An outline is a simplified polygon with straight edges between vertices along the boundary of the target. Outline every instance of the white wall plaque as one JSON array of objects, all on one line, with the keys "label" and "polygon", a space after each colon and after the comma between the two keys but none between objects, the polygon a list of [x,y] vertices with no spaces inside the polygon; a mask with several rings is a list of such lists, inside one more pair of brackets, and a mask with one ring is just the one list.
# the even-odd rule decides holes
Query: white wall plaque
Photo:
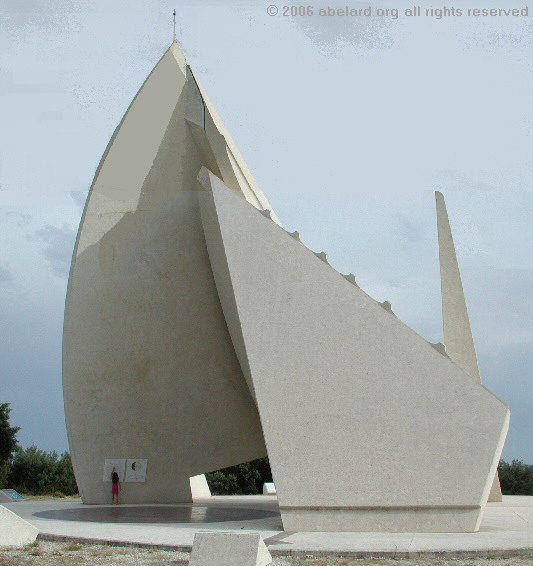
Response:
[{"label": "white wall plaque", "polygon": [[120,481],[124,481],[125,470],[126,466],[126,459],[106,459],[104,465],[103,477],[103,481],[107,481],[111,482],[111,476],[114,468],[117,473],[118,473]]},{"label": "white wall plaque", "polygon": [[145,482],[146,477],[147,465],[147,459],[128,459],[126,462],[125,482]]}]

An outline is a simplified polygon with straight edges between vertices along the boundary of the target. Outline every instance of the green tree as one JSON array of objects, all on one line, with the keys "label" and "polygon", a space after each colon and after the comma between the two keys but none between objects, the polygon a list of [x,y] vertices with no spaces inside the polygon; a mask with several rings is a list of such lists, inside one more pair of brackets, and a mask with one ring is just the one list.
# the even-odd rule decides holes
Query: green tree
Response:
[{"label": "green tree", "polygon": [[10,472],[10,463],[11,462],[7,461],[1,464],[0,465],[0,489],[4,489],[8,487],[8,480]]},{"label": "green tree", "polygon": [[513,460],[511,464],[502,460],[499,464],[498,469],[502,493],[506,495],[533,495],[533,465],[526,465],[520,460]]},{"label": "green tree", "polygon": [[12,457],[17,447],[17,442],[16,435],[20,428],[10,426],[9,417],[10,412],[9,403],[2,403],[0,406],[0,489],[6,488],[8,484],[8,478],[10,473]]},{"label": "green tree", "polygon": [[272,481],[272,477],[270,468],[268,458],[260,459],[230,467],[206,474],[206,478],[211,491],[213,495],[232,495],[255,494],[262,493],[262,487],[263,483]]},{"label": "green tree", "polygon": [[34,444],[26,449],[19,448],[14,456],[8,481],[10,486],[21,493],[33,495],[41,495],[59,493],[66,495],[72,495],[78,492],[75,480],[69,453],[64,453],[60,458],[56,452],[48,453],[38,449]]},{"label": "green tree", "polygon": [[240,494],[242,493],[238,483],[236,475],[230,473],[228,467],[226,469],[208,473],[205,474],[210,490],[213,495],[227,495]]},{"label": "green tree", "polygon": [[11,427],[9,421],[9,415],[11,410],[8,403],[2,403],[0,406],[0,466],[4,464],[10,460],[17,446],[16,434],[20,429],[20,427]]},{"label": "green tree", "polygon": [[74,495],[78,493],[78,489],[74,473],[70,454],[66,452],[61,455],[61,456],[57,464],[58,468],[59,481],[58,488],[59,486],[59,491],[66,495]]}]

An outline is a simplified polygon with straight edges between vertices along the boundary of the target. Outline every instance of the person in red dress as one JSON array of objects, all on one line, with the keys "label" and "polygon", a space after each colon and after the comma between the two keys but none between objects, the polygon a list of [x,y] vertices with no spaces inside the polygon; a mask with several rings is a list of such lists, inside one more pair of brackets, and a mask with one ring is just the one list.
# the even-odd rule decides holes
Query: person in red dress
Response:
[{"label": "person in red dress", "polygon": [[112,487],[111,491],[112,495],[112,504],[119,504],[119,500],[120,484],[118,473],[114,470],[116,469],[114,467],[111,475]]}]

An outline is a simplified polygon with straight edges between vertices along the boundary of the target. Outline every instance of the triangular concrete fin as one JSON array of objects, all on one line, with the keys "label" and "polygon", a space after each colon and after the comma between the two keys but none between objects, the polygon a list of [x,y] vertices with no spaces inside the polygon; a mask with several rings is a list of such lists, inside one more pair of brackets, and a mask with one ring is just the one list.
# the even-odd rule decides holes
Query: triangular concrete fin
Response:
[{"label": "triangular concrete fin", "polygon": [[[447,211],[444,198],[441,192],[435,191],[438,230],[439,258],[441,278],[442,312],[443,328],[446,353],[450,359],[473,378],[481,384],[481,380],[473,338],[456,254]],[[492,502],[502,501],[502,497],[498,474],[496,472],[488,500]]]},{"label": "triangular concrete fin", "polygon": [[[271,210],[269,203],[253,179],[245,163],[215,110],[197,80],[191,68],[187,67],[187,81],[188,85],[187,108],[185,117],[197,143],[206,158],[205,165],[221,179],[226,186],[241,196],[259,210]],[[271,211],[272,219],[279,224],[279,220],[273,211]]]},{"label": "triangular concrete fin", "polygon": [[445,346],[447,354],[451,360],[472,377],[481,383],[477,360],[466,303],[446,207],[442,193],[435,191],[438,229],[439,256],[441,279],[442,307],[442,314]]},{"label": "triangular concrete fin", "polygon": [[15,546],[23,546],[34,542],[39,532],[38,529],[8,509],[0,505],[0,547]]},{"label": "triangular concrete fin", "polygon": [[216,286],[236,354],[251,394],[255,402],[255,392],[253,382],[251,378],[250,369],[242,332],[238,310],[235,300],[231,276],[228,270],[228,266],[221,235],[217,211],[213,197],[213,187],[219,186],[226,188],[220,180],[204,166],[198,175],[198,180],[206,191],[200,193],[200,208],[203,227]]},{"label": "triangular concrete fin", "polygon": [[205,131],[202,126],[193,121],[186,119],[186,121],[192,133],[195,140],[203,155],[207,168],[211,170],[217,177],[222,178],[222,175],[219,169],[209,141],[207,138]]},{"label": "triangular concrete fin", "polygon": [[263,540],[261,539],[258,546],[257,561],[257,566],[268,566],[272,561],[272,557],[265,544]]},{"label": "triangular concrete fin", "polygon": [[208,253],[230,334],[246,357],[258,407],[285,530],[473,531],[478,527],[508,426],[508,407],[370,297],[204,170],[204,184],[208,190],[199,192]]},{"label": "triangular concrete fin", "polygon": [[488,498],[488,502],[502,502],[502,495],[498,472],[496,472],[490,492]]},{"label": "triangular concrete fin", "polygon": [[[255,181],[249,169],[215,109],[191,68],[191,71],[205,106],[205,129],[209,133],[216,130],[222,136],[225,141],[226,147],[226,157],[222,153],[218,154],[214,146],[213,150],[218,159],[222,158],[225,163],[228,158],[232,173],[230,176],[235,178],[246,199],[257,208],[262,209],[270,209],[272,212],[272,219],[280,226],[280,222],[264,194],[262,192]],[[224,177],[224,182],[234,191],[234,187],[228,185]],[[208,125],[212,122],[212,128]]]}]

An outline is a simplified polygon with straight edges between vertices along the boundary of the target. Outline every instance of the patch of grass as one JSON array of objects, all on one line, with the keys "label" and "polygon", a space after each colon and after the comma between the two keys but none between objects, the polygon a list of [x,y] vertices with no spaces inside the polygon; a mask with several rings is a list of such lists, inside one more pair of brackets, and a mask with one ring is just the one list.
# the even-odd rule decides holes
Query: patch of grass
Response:
[{"label": "patch of grass", "polygon": [[102,547],[92,549],[90,552],[91,555],[95,557],[108,557],[113,555],[114,553],[114,549],[110,547],[106,546],[102,546]]},{"label": "patch of grass", "polygon": [[115,551],[117,554],[124,555],[130,555],[134,553],[138,553],[139,549],[128,547],[116,547]]},{"label": "patch of grass", "polygon": [[65,548],[66,551],[78,551],[83,549],[83,545],[79,544],[80,543],[70,542]]},{"label": "patch of grass", "polygon": [[29,555],[34,556],[41,556],[42,552],[40,548],[40,545],[38,540],[36,540],[32,543],[30,543],[24,547],[24,551],[28,553]]},{"label": "patch of grass", "polygon": [[[169,560],[168,555],[168,551],[161,551],[157,549],[149,549],[148,552],[151,558],[155,559],[164,560]],[[171,561],[176,563],[180,562],[184,563],[188,563],[190,561],[181,559],[179,557],[175,557],[171,555],[170,558]]]},{"label": "patch of grass", "polygon": [[37,540],[33,541],[35,542],[30,543],[24,547],[26,548],[24,549],[28,549],[35,548],[39,547],[39,541]]},{"label": "patch of grass", "polygon": [[17,556],[2,556],[0,559],[0,566],[24,566],[35,560],[32,558],[21,558]]}]

